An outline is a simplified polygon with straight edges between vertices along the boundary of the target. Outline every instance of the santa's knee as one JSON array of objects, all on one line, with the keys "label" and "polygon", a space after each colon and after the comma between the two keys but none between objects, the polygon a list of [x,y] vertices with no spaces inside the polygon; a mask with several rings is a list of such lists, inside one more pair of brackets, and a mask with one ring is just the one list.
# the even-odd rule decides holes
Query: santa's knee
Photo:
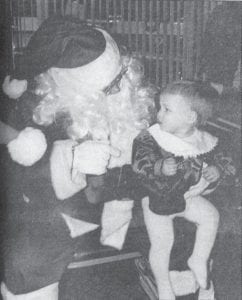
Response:
[{"label": "santa's knee", "polygon": [[3,300],[52,300],[58,300],[59,283],[57,282],[51,284],[47,286],[45,286],[37,290],[31,291],[27,293],[23,293],[19,294],[13,293],[3,281],[1,284],[1,293]]},{"label": "santa's knee", "polygon": [[[28,245],[30,247],[12,247],[9,253],[5,254],[4,261],[4,276],[3,280],[5,285],[2,286],[7,288],[5,295],[9,295],[8,291],[14,295],[28,294],[34,291],[42,289],[42,288],[50,285],[54,282],[58,282],[60,279],[66,265],[66,263],[64,255],[57,255],[54,261],[53,257],[49,255],[49,253],[35,247],[31,247]],[[8,299],[12,299],[11,297],[5,298]],[[47,299],[53,299],[51,298],[44,298]],[[16,299],[22,299],[21,297]]]}]

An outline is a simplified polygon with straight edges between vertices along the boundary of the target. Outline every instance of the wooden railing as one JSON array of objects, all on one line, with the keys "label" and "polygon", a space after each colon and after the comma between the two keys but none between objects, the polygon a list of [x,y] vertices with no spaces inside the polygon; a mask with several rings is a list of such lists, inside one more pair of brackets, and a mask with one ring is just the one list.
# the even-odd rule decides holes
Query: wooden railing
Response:
[{"label": "wooden railing", "polygon": [[26,45],[33,32],[37,29],[43,20],[54,13],[73,15],[94,25],[102,26],[112,33],[117,40],[121,41],[129,47],[136,56],[141,58],[144,63],[146,74],[150,81],[160,85],[165,86],[169,81],[185,78],[195,78],[199,76],[201,48],[201,40],[208,15],[216,5],[218,5],[223,1],[205,0],[74,0],[11,0],[12,5],[13,57],[19,54]]}]

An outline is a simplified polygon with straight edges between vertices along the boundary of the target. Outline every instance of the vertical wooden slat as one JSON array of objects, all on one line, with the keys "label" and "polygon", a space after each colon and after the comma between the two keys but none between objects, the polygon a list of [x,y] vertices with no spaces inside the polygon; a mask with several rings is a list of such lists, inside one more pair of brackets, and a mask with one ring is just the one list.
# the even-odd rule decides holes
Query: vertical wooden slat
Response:
[{"label": "vertical wooden slat", "polygon": [[170,3],[170,12],[169,29],[169,50],[168,67],[168,80],[169,82],[173,81],[173,72],[174,54],[174,0],[171,0]]},{"label": "vertical wooden slat", "polygon": [[196,54],[195,63],[195,78],[199,79],[198,78],[200,75],[200,64],[202,40],[203,28],[203,3],[202,1],[198,1],[196,4],[197,8],[196,6],[197,13],[196,14],[197,18],[196,27],[195,38],[196,36],[195,51],[195,56]]},{"label": "vertical wooden slat", "polygon": [[181,48],[181,28],[181,1],[178,1],[177,4],[177,18],[176,39],[176,65],[175,78],[176,80],[180,79],[180,68],[181,52],[180,54]]},{"label": "vertical wooden slat", "polygon": [[203,31],[205,31],[205,29],[209,13],[209,0],[204,0],[203,5]]},{"label": "vertical wooden slat", "polygon": [[114,20],[114,24],[113,28],[114,32],[117,32],[117,0],[113,0],[113,12]]},{"label": "vertical wooden slat", "polygon": [[98,23],[101,24],[102,14],[102,1],[100,0],[98,0]]},{"label": "vertical wooden slat", "polygon": [[80,0],[79,0],[76,2],[76,6],[75,6],[78,11],[77,10],[76,15],[78,18],[83,20],[83,6],[80,2]]},{"label": "vertical wooden slat", "polygon": [[71,15],[76,15],[77,11],[76,13],[75,8],[77,8],[76,3],[75,2],[71,2]]},{"label": "vertical wooden slat", "polygon": [[148,56],[149,62],[149,78],[153,77],[152,76],[152,70],[153,52],[153,28],[154,24],[153,15],[153,1],[155,0],[150,0],[149,5],[149,58]]},{"label": "vertical wooden slat", "polygon": [[217,5],[216,1],[210,1],[211,9],[212,12],[213,10]]},{"label": "vertical wooden slat", "polygon": [[142,50],[141,54],[142,52],[142,57],[144,58],[146,54],[146,31],[145,33],[146,25],[146,0],[142,0]]},{"label": "vertical wooden slat", "polygon": [[109,22],[110,6],[110,0],[106,0],[106,19],[107,29],[109,30],[110,25]]},{"label": "vertical wooden slat", "polygon": [[61,0],[61,14],[64,15],[65,15],[65,5],[64,0]]},{"label": "vertical wooden slat", "polygon": [[83,15],[85,21],[87,18],[87,0],[83,0]]},{"label": "vertical wooden slat", "polygon": [[17,47],[17,50],[20,46],[20,39],[19,24],[19,15],[18,10],[19,12],[18,6],[18,2],[15,1],[14,4],[15,4],[14,6],[16,15],[14,17],[15,33],[16,39],[15,42],[16,40],[15,50]]},{"label": "vertical wooden slat", "polygon": [[135,53],[138,54],[139,48],[139,5],[138,1],[140,0],[135,0]]},{"label": "vertical wooden slat", "polygon": [[31,0],[30,5],[31,20],[31,29],[33,32],[34,25],[33,21],[34,17],[33,2],[33,0]]},{"label": "vertical wooden slat", "polygon": [[188,79],[192,79],[194,74],[194,2],[192,1],[185,1],[184,4],[184,22],[183,43],[183,78]]},{"label": "vertical wooden slat", "polygon": [[163,3],[163,13],[162,17],[163,35],[162,54],[162,84],[163,88],[166,84],[167,82],[167,19],[168,9],[167,0],[164,0]]},{"label": "vertical wooden slat", "polygon": [[56,0],[56,13],[61,14],[61,5],[62,1],[59,0],[59,1]]},{"label": "vertical wooden slat", "polygon": [[156,43],[155,41],[156,47],[156,68],[155,73],[156,71],[156,82],[155,80],[156,85],[159,85],[160,81],[160,45],[161,36],[160,31],[161,17],[161,13],[160,0],[156,0]]},{"label": "vertical wooden slat", "polygon": [[21,7],[20,0],[18,0],[18,5],[17,3],[18,11],[18,28],[19,32],[18,32],[20,40],[19,38],[19,42],[20,41],[19,45],[22,50],[23,44],[23,34],[22,29],[21,14]]},{"label": "vertical wooden slat", "polygon": [[[41,23],[42,22],[48,17],[48,0],[36,0],[37,8],[37,17]],[[63,4],[63,1],[62,2]]]},{"label": "vertical wooden slat", "polygon": [[92,25],[95,25],[95,4],[96,0],[91,0],[91,13],[90,11],[91,17],[91,21]]},{"label": "vertical wooden slat", "polygon": [[124,0],[121,0],[121,34],[124,34]]},{"label": "vertical wooden slat", "polygon": [[13,74],[15,67],[15,63],[14,46],[14,42],[13,44],[14,35],[13,37],[15,27],[13,28],[14,21],[13,10],[13,5],[12,1],[6,1],[6,5],[2,16],[3,18],[3,23],[4,23],[6,27],[6,31],[4,37],[5,39],[6,37],[6,46],[5,50],[6,60],[4,64],[5,69],[8,75],[9,74],[15,75]]},{"label": "vertical wooden slat", "polygon": [[133,0],[128,0],[128,45],[131,49],[132,41],[132,20],[131,18],[132,10],[131,1]]},{"label": "vertical wooden slat", "polygon": [[53,0],[53,9],[54,13],[57,13],[57,5],[56,1],[58,0]]},{"label": "vertical wooden slat", "polygon": [[25,8],[25,4],[24,0],[22,0],[22,14],[21,23],[24,23],[22,24],[23,36],[23,47],[27,46],[25,45],[26,43],[26,24],[25,19],[26,15]]}]

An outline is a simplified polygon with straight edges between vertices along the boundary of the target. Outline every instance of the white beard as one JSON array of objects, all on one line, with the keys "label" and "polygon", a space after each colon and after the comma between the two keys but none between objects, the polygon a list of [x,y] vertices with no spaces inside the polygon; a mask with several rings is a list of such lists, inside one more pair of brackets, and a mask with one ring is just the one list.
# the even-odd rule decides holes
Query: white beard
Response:
[{"label": "white beard", "polygon": [[109,168],[119,167],[131,163],[132,145],[134,139],[140,131],[136,128],[137,126],[135,123],[135,116],[133,110],[132,100],[132,96],[129,84],[124,80],[123,80],[120,92],[116,94],[108,96],[107,101],[109,106],[110,128],[110,135],[109,137],[111,145],[121,151],[120,157],[111,157],[108,167]]}]

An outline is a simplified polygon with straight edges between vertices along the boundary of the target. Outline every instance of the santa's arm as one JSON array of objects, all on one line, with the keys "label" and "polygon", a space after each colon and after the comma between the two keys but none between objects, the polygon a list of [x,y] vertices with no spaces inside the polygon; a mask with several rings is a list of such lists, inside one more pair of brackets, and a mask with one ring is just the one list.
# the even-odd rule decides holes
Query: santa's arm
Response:
[{"label": "santa's arm", "polygon": [[90,183],[85,191],[89,199],[90,197],[90,202],[95,203],[112,201],[113,199],[122,200],[126,198],[139,201],[144,197],[148,195],[150,190],[151,192],[158,196],[160,195],[161,169],[163,159],[158,151],[158,147],[149,135],[144,131],[134,140],[132,156],[132,165],[127,164],[123,166],[110,169],[100,178],[91,178]]},{"label": "santa's arm", "polygon": [[[87,189],[85,190],[87,197],[91,203],[96,203],[112,201],[113,199],[122,200],[126,198],[139,201],[144,197],[148,195],[148,190],[153,188],[156,183],[157,175],[161,174],[160,169],[162,159],[160,154],[154,152],[155,147],[151,138],[143,131],[134,141],[133,146],[132,161],[132,165],[128,164],[110,169],[101,177],[96,177],[88,178],[89,183]],[[159,189],[155,188],[156,193],[159,194]]]},{"label": "santa's arm", "polygon": [[6,124],[1,121],[0,122],[0,144],[7,144],[18,136],[19,133],[20,132],[9,125]]}]

